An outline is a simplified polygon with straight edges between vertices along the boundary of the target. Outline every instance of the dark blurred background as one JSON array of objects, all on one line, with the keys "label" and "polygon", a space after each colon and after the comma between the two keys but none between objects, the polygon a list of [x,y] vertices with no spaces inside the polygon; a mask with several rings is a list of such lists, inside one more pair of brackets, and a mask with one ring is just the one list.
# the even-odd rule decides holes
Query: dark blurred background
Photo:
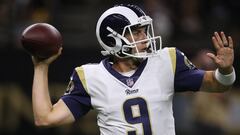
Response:
[{"label": "dark blurred background", "polygon": [[19,39],[23,30],[28,26],[34,23],[41,22],[49,23],[56,27],[62,34],[64,41],[64,48],[62,56],[51,65],[49,73],[49,79],[50,91],[53,103],[64,93],[67,84],[74,67],[87,63],[99,62],[103,58],[100,53],[100,47],[95,36],[95,26],[98,19],[104,10],[116,4],[127,3],[135,4],[143,8],[154,20],[155,32],[162,37],[163,43],[163,47],[176,47],[185,53],[189,58],[197,67],[208,70],[216,69],[212,60],[205,56],[206,52],[210,52],[215,51],[211,42],[211,37],[215,31],[223,31],[228,35],[233,36],[235,47],[235,60],[234,64],[237,75],[237,80],[232,90],[222,94],[217,94],[193,93],[189,92],[176,94],[174,100],[174,113],[176,124],[176,129],[177,135],[240,135],[240,94],[239,89],[240,83],[238,78],[239,74],[239,64],[240,18],[239,13],[240,5],[240,1],[234,0],[129,0],[35,0],[0,0],[0,76],[0,134],[4,134],[8,135],[13,134],[56,134],[61,135],[66,134],[89,135],[94,135],[99,134],[96,122],[96,112],[92,111],[85,117],[73,124],[47,128],[39,127],[35,127],[33,123],[33,117],[31,103],[31,89],[33,73],[33,67],[30,55],[25,52],[22,48]]}]

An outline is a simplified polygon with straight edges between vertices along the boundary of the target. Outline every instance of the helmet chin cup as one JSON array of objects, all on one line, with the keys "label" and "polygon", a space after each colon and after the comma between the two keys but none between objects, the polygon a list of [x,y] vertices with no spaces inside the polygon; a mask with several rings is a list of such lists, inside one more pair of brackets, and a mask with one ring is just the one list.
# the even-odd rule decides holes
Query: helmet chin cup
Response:
[{"label": "helmet chin cup", "polygon": [[101,54],[104,56],[110,55],[111,54],[107,51],[101,51]]},{"label": "helmet chin cup", "polygon": [[122,52],[129,52],[129,51],[133,49],[125,46],[129,46],[127,45],[123,45],[122,50]]}]

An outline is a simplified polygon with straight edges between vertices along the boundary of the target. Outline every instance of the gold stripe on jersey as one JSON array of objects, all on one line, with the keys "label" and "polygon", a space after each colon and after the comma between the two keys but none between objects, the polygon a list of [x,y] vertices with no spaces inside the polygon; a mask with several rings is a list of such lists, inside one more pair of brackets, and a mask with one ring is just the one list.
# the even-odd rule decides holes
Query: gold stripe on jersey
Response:
[{"label": "gold stripe on jersey", "polygon": [[176,49],[174,48],[169,48],[169,52],[172,64],[173,73],[175,74],[176,66]]},{"label": "gold stripe on jersey", "polygon": [[84,72],[82,65],[81,67],[78,67],[74,70],[76,70],[80,80],[81,81],[83,86],[87,93],[88,93],[86,82],[86,81],[85,77]]}]

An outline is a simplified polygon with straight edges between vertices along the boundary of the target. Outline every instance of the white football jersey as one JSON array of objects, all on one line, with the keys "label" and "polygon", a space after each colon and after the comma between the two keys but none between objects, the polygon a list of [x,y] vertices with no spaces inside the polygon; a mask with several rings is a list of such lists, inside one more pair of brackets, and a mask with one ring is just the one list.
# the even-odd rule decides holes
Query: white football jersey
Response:
[{"label": "white football jersey", "polygon": [[92,108],[97,110],[98,114],[98,127],[99,125],[101,135],[175,135],[174,118],[173,119],[172,101],[174,92],[190,90],[194,91],[198,90],[201,84],[204,72],[195,68],[182,53],[174,48],[165,48],[159,52],[159,55],[147,59],[142,62],[134,74],[130,77],[124,76],[113,69],[108,59],[103,60],[100,64],[88,64],[76,68],[73,74],[67,91],[62,98],[73,114],[76,120],[77,119],[86,113]]}]

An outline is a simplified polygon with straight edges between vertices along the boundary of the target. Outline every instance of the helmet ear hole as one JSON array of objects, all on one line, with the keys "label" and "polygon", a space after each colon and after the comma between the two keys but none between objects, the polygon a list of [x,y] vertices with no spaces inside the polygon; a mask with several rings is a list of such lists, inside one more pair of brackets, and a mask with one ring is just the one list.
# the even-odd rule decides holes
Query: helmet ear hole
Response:
[{"label": "helmet ear hole", "polygon": [[114,38],[109,38],[108,43],[109,47],[115,47],[116,45],[116,40],[115,42]]}]

